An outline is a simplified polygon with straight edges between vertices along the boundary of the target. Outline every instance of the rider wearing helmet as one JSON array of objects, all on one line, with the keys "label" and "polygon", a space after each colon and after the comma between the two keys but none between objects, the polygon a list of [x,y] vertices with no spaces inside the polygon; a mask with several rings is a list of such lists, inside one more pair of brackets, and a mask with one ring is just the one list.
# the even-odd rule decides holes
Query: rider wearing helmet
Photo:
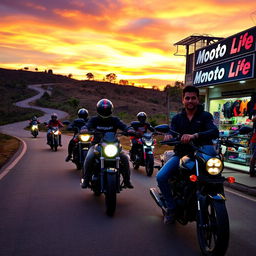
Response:
[{"label": "rider wearing helmet", "polygon": [[131,122],[131,126],[133,127],[136,132],[136,136],[131,137],[132,145],[130,152],[130,156],[132,161],[135,160],[136,151],[140,146],[138,142],[139,138],[145,133],[146,133],[148,129],[149,131],[153,132],[156,130],[149,124],[151,123],[146,122],[147,118],[147,114],[144,112],[139,112],[137,115],[138,122],[135,121]]},{"label": "rider wearing helmet", "polygon": [[40,124],[40,122],[37,117],[38,116],[33,116],[30,121],[29,124],[30,126],[38,124]]},{"label": "rider wearing helmet", "polygon": [[[49,128],[47,132],[47,144],[51,143],[50,142],[49,136],[50,132],[53,127],[57,127],[59,128],[64,126],[61,121],[58,120],[58,117],[56,113],[54,113],[51,115],[51,119],[48,122],[47,127]],[[62,146],[61,141],[61,135],[59,135],[59,146]]]},{"label": "rider wearing helmet", "polygon": [[84,108],[82,108],[77,111],[78,118],[74,119],[69,125],[67,129],[67,130],[72,131],[74,131],[74,134],[72,138],[69,143],[68,148],[68,155],[65,160],[67,162],[71,159],[73,150],[74,147],[76,142],[75,142],[74,138],[75,140],[77,133],[79,133],[81,128],[85,125],[88,120],[88,110]]},{"label": "rider wearing helmet", "polygon": [[[91,117],[84,127],[80,131],[87,132],[91,130],[102,132],[115,132],[119,129],[123,131],[131,131],[127,125],[125,124],[117,117],[112,116],[113,109],[113,105],[111,101],[107,99],[101,99],[97,104],[96,108],[98,115]],[[84,163],[83,173],[81,183],[81,188],[87,188],[92,174],[92,168],[95,156],[95,144],[100,143],[100,136],[95,135],[93,140],[92,145],[89,150]],[[130,181],[130,173],[128,157],[122,151],[120,154],[120,164],[123,167],[121,168],[124,181],[124,186],[128,188],[134,188]]]}]

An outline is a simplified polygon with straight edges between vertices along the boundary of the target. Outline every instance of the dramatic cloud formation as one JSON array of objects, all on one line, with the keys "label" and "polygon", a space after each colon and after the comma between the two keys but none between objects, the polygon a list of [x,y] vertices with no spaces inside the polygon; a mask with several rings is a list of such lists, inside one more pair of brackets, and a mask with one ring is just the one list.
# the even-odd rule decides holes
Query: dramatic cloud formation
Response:
[{"label": "dramatic cloud formation", "polygon": [[206,34],[221,37],[226,37],[256,25],[256,2],[252,0],[245,1],[241,0],[202,0],[186,2],[161,0],[62,0],[1,0],[0,5],[1,26],[0,39],[0,67],[17,69],[27,67],[31,70],[37,68],[41,70],[53,69],[54,73],[67,75],[71,73],[75,78],[85,79],[85,73],[92,72],[99,81],[108,73],[113,72],[117,75],[118,79],[126,79],[136,84],[149,82],[151,86],[155,85],[164,86],[176,80],[183,80],[185,59],[174,55],[176,49],[172,44],[192,34]]}]

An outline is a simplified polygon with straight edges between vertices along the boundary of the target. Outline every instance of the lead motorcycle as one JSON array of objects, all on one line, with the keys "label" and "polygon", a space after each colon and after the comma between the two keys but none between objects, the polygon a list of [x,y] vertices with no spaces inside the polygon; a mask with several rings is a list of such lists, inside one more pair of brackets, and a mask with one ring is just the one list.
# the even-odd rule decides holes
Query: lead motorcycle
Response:
[{"label": "lead motorcycle", "polygon": [[113,132],[99,133],[101,132],[90,132],[94,135],[96,134],[102,136],[100,141],[95,147],[95,152],[96,156],[93,168],[93,174],[89,182],[89,186],[91,189],[97,196],[103,193],[105,197],[106,214],[109,216],[113,216],[115,212],[116,208],[117,194],[121,192],[124,187],[124,185],[120,175],[122,166],[120,162],[120,154],[122,150],[122,147],[119,140],[118,141],[117,135],[123,135],[127,136],[132,135],[126,132],[115,133]]},{"label": "lead motorcycle", "polygon": [[[181,158],[178,172],[173,179],[169,181],[171,183],[172,193],[176,206],[175,219],[183,225],[195,221],[197,226],[197,233],[199,245],[203,255],[219,256],[224,255],[228,247],[229,239],[229,219],[225,203],[225,196],[223,183],[226,181],[230,183],[236,182],[233,176],[226,178],[222,176],[223,166],[223,158],[221,145],[228,146],[241,146],[235,144],[227,138],[219,138],[217,142],[216,150],[213,150],[212,146],[197,147],[192,145],[195,154]],[[163,197],[160,191],[156,188],[151,188],[150,193],[157,204],[162,210],[163,214],[167,214],[167,208]],[[160,132],[167,133],[171,130],[168,125],[160,125],[154,128]],[[178,138],[160,143],[172,146],[178,145],[180,142]],[[244,127],[238,133],[243,134],[248,133],[248,127]]]}]

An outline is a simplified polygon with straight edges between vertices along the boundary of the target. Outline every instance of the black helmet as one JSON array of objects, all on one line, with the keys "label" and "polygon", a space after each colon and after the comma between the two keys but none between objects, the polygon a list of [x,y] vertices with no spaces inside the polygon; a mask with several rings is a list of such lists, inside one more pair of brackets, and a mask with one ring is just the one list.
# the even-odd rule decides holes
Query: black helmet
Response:
[{"label": "black helmet", "polygon": [[34,121],[38,120],[37,119],[37,116],[33,116],[32,119]]},{"label": "black helmet", "polygon": [[144,112],[140,112],[137,114],[137,118],[139,122],[144,123],[145,122],[147,118],[147,114]]},{"label": "black helmet", "polygon": [[84,108],[82,108],[78,110],[78,114],[77,112],[79,118],[82,118],[86,120],[88,117],[88,110]]},{"label": "black helmet", "polygon": [[98,101],[97,105],[96,108],[97,106],[97,111],[98,115],[104,118],[106,118],[110,116],[111,116],[112,112],[114,107],[111,101],[107,99],[100,99],[102,100]]},{"label": "black helmet", "polygon": [[53,113],[51,116],[52,121],[53,120],[57,120],[58,117],[56,113]]}]

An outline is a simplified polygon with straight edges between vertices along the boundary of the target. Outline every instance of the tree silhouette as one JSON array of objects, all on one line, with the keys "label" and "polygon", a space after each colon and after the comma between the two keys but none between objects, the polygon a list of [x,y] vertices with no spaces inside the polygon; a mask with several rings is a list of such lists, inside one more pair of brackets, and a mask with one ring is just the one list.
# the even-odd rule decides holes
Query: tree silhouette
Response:
[{"label": "tree silhouette", "polygon": [[115,79],[116,81],[117,75],[113,73],[110,73],[106,75],[106,80],[110,82],[114,81]]},{"label": "tree silhouette", "polygon": [[91,73],[87,73],[86,76],[88,80],[92,80],[91,79],[93,80],[94,79],[94,75]]},{"label": "tree silhouette", "polygon": [[128,80],[123,80],[123,79],[119,81],[119,84],[122,85],[128,85],[129,84]]}]

